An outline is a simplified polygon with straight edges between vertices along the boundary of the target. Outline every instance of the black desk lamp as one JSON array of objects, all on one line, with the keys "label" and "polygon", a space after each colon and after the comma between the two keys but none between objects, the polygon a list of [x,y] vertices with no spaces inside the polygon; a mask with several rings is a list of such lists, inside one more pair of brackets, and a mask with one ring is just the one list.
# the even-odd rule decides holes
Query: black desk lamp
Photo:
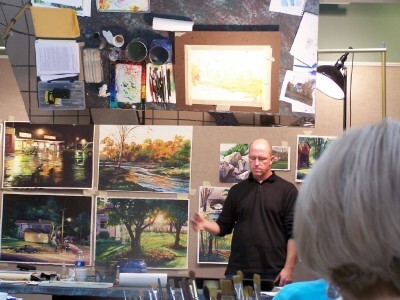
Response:
[{"label": "black desk lamp", "polygon": [[[326,65],[318,66],[317,69],[316,84],[316,88],[328,96],[338,100],[343,100],[343,129],[345,130],[347,126],[347,89],[347,69],[344,64],[347,59],[349,52],[347,52],[340,57],[337,61],[334,66]],[[348,48],[352,50],[352,47]]]}]

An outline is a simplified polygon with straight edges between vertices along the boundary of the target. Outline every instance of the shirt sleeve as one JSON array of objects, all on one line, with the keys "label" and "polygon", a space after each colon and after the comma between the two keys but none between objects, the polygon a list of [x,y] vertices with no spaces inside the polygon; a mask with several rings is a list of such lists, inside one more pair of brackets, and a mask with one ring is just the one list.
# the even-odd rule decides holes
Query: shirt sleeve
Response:
[{"label": "shirt sleeve", "polygon": [[224,236],[228,234],[232,233],[236,221],[235,210],[235,186],[229,190],[226,200],[225,198],[225,200],[222,211],[220,215],[216,221],[220,228],[220,232],[217,236]]},{"label": "shirt sleeve", "polygon": [[285,202],[284,211],[285,209],[284,218],[284,226],[286,234],[286,238],[288,239],[292,239],[293,237],[293,225],[294,221],[295,205],[297,198],[298,194],[298,190],[297,189],[293,184],[289,184],[287,191],[287,193],[284,200]]}]

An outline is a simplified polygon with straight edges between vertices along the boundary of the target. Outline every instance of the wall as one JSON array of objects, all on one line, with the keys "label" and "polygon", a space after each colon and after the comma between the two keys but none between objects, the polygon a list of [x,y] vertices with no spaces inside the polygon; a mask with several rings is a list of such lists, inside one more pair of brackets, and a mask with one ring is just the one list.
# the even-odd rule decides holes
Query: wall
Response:
[{"label": "wall", "polygon": [[[270,138],[273,144],[279,144],[286,140],[292,148],[291,165],[291,172],[280,172],[279,175],[294,182],[295,143],[297,134],[336,135],[340,135],[342,128],[342,101],[335,101],[317,91],[316,116],[316,128],[290,128],[252,127],[211,127],[198,126],[194,128],[192,178],[192,192],[189,196],[190,200],[191,214],[195,211],[198,205],[198,187],[206,182],[219,187],[217,171],[210,166],[216,166],[219,143],[238,142],[245,142],[257,137],[262,136]],[[352,86],[352,112],[351,127],[360,126],[367,123],[380,121],[382,117],[381,102],[380,67],[372,62],[380,60],[373,58],[369,64],[356,64],[354,68]],[[368,34],[364,31],[360,32],[355,31],[358,27],[353,25],[353,19],[349,19],[349,15],[325,15],[321,8],[320,49],[342,47],[347,48],[352,40],[357,36],[357,44],[352,44],[353,47],[375,47],[380,46],[379,36],[393,32],[386,27],[382,28],[373,23],[373,28],[379,28],[374,33]],[[389,63],[387,70],[387,116],[400,119],[400,108],[398,104],[400,89],[398,82],[400,75],[400,68],[395,64]],[[225,267],[216,265],[196,265],[196,259],[197,235],[191,231],[189,243],[189,269],[195,269],[197,276],[213,277],[218,278],[222,276]],[[17,116],[21,106],[15,107],[7,104],[2,113],[1,120],[5,120],[10,116]],[[300,262],[295,269],[295,280],[303,280],[314,276],[306,272]],[[338,26],[334,18],[339,18],[342,24],[347,24],[348,40],[341,40],[342,35],[338,37]],[[389,56],[395,53],[400,55],[400,51],[395,51],[395,42],[388,45],[388,61],[393,62],[400,62],[399,56]],[[21,104],[21,98],[14,94],[8,95],[1,93],[0,98],[1,105],[12,98],[14,104]],[[177,124],[176,120],[150,120],[147,124]],[[372,6],[374,13],[368,13],[371,21],[380,16],[377,12],[384,11]],[[202,119],[197,122],[183,121],[182,125],[201,125]],[[337,43],[324,43],[325,37],[333,37]],[[168,112],[155,112],[166,119],[170,116]],[[188,270],[171,272],[178,275],[186,275]],[[10,91],[11,84],[6,83],[4,90]],[[346,12],[353,12],[354,5],[350,5]],[[391,13],[387,11],[388,21],[394,17]],[[64,117],[76,120],[75,114]],[[210,158],[210,163],[204,164],[204,158]],[[51,120],[53,116],[47,117],[42,120]],[[359,13],[358,17],[360,22],[363,15]],[[393,27],[392,23],[387,23],[390,28],[399,28]],[[18,114],[18,119],[26,116]],[[358,26],[365,30],[365,26]],[[368,39],[361,38],[368,35]],[[3,75],[0,83],[3,83]],[[335,55],[332,60],[339,56]],[[2,65],[0,70],[4,70]],[[367,14],[366,10],[362,11]]]}]

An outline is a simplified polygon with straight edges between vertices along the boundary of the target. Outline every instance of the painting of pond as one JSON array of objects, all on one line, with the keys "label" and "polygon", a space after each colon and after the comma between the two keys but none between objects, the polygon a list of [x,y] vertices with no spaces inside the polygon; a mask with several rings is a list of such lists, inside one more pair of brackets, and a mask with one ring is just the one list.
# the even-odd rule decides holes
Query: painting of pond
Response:
[{"label": "painting of pond", "polygon": [[190,187],[190,170],[192,139],[192,126],[184,126],[107,125],[100,125],[99,160],[99,181],[98,186],[99,190],[120,190],[140,192],[183,193],[189,193]]}]

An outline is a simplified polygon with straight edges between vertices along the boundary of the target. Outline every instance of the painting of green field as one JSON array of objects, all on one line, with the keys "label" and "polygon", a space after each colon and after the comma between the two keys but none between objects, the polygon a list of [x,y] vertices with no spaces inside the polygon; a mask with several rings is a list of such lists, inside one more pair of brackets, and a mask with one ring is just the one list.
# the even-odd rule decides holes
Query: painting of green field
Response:
[{"label": "painting of green field", "polygon": [[149,269],[187,269],[188,217],[188,200],[166,199],[118,198],[103,198],[97,197],[96,230],[96,266],[117,266],[121,260],[132,259],[144,259]]},{"label": "painting of green field", "polygon": [[290,147],[288,146],[272,146],[272,152],[274,159],[272,164],[271,167],[272,170],[287,171],[291,170],[290,169]]}]

